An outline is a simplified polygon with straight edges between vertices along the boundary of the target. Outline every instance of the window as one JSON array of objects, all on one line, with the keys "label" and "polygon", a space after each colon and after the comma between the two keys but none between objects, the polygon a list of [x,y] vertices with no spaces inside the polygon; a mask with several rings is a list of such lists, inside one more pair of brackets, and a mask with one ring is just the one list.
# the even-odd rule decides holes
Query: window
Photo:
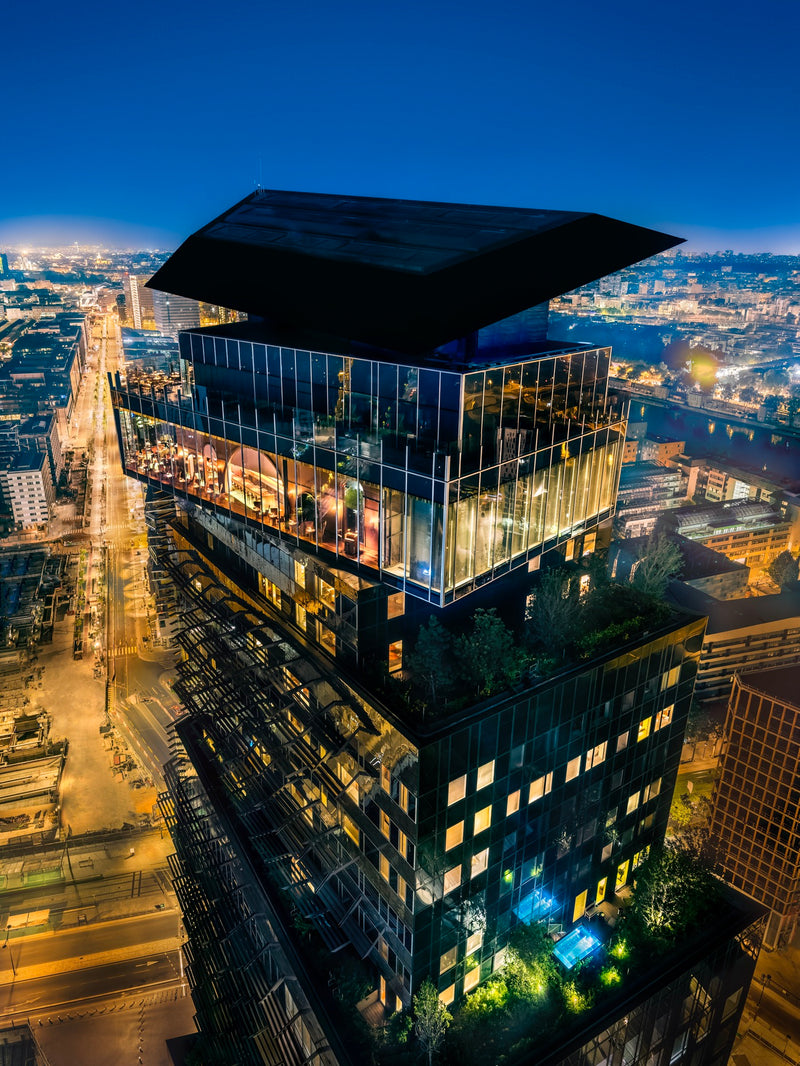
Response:
[{"label": "window", "polygon": [[391,776],[389,768],[382,764],[381,763],[380,772],[382,789],[388,793],[391,789]]},{"label": "window", "polygon": [[572,922],[577,922],[582,917],[586,910],[587,902],[588,890],[583,890],[575,899]]},{"label": "window", "polygon": [[535,781],[531,783],[528,802],[531,803],[541,798],[552,790],[552,772],[549,772],[548,774],[539,778]]},{"label": "window", "polygon": [[463,799],[466,794],[466,775],[462,775],[461,777],[457,778],[450,782],[448,790],[448,805],[451,805]]},{"label": "window", "polygon": [[629,733],[630,732],[626,731],[617,737],[616,751],[619,752],[626,748],[628,743]]},{"label": "window", "polygon": [[580,774],[581,766],[581,755],[568,762],[566,770],[566,776],[565,780],[568,782],[572,780]]},{"label": "window", "polygon": [[360,832],[354,821],[346,815],[343,815],[343,826],[347,834],[354,843],[358,846],[360,846]]},{"label": "window", "polygon": [[650,734],[651,725],[652,721],[652,717],[648,717],[639,723],[637,737],[637,742],[640,742],[647,738]]},{"label": "window", "polygon": [[476,789],[479,790],[491,784],[494,779],[494,760],[479,766],[478,771]]},{"label": "window", "polygon": [[388,860],[385,856],[381,855],[379,857],[379,870],[382,877],[388,882],[390,877],[390,866]]},{"label": "window", "polygon": [[661,690],[663,691],[667,688],[675,685],[678,683],[680,674],[680,666],[676,666],[664,674],[662,678]]},{"label": "window", "polygon": [[379,821],[381,833],[387,838],[389,839],[391,822],[389,816],[384,812],[380,810],[379,817]]},{"label": "window", "polygon": [[448,988],[439,993],[439,1000],[445,1007],[453,1003],[455,996],[455,985],[451,984]]},{"label": "window", "polygon": [[607,887],[608,877],[604,877],[598,881],[596,891],[595,900],[595,904],[599,906],[604,901]]},{"label": "window", "polygon": [[639,804],[640,792],[638,791],[629,797],[626,811],[626,815],[629,815],[635,811]]},{"label": "window", "polygon": [[627,860],[618,866],[616,878],[615,889],[617,891],[627,883],[630,865],[630,860]]},{"label": "window", "polygon": [[296,605],[296,617],[297,625],[304,631],[306,627],[306,611],[305,607],[298,603]]},{"label": "window", "polygon": [[443,890],[445,895],[452,891],[460,885],[461,881],[461,865],[459,864],[446,871],[444,878],[444,888]]},{"label": "window", "polygon": [[488,865],[489,849],[487,848],[472,856],[471,867],[470,877],[473,878],[484,872]]},{"label": "window", "polygon": [[510,794],[507,799],[506,814],[507,817],[519,810],[520,800],[520,790],[517,790]]},{"label": "window", "polygon": [[674,708],[674,704],[672,704],[658,712],[655,722],[655,730],[658,730],[670,724],[672,720]]},{"label": "window", "polygon": [[454,946],[440,956],[440,964],[439,971],[440,975],[443,974],[456,965],[457,953],[457,947]]},{"label": "window", "polygon": [[319,581],[319,597],[321,602],[332,611],[335,610],[335,592],[334,587],[320,578]]},{"label": "window", "polygon": [[660,792],[661,778],[658,778],[645,788],[643,795],[643,803],[657,797]]},{"label": "window", "polygon": [[466,947],[465,951],[467,956],[471,955],[481,947],[483,942],[483,931],[479,931],[469,936],[466,942]]},{"label": "window", "polygon": [[488,828],[491,823],[491,806],[487,806],[476,813],[474,817],[473,831],[473,835],[476,835]]},{"label": "window", "polygon": [[479,982],[480,976],[480,967],[476,966],[465,974],[464,979],[464,994],[476,987]]},{"label": "window", "polygon": [[403,666],[403,640],[398,640],[389,644],[388,651],[388,668],[390,673],[395,673],[401,671]]},{"label": "window", "polygon": [[605,741],[591,749],[586,753],[585,770],[588,770],[600,764],[605,760],[607,747],[607,743]]},{"label": "window", "polygon": [[306,580],[306,569],[304,564],[297,561],[294,562],[294,576],[296,585],[300,588],[305,588]]},{"label": "window", "polygon": [[460,821],[454,825],[449,827],[446,832],[445,849],[447,851],[457,846],[463,842],[464,821]]}]

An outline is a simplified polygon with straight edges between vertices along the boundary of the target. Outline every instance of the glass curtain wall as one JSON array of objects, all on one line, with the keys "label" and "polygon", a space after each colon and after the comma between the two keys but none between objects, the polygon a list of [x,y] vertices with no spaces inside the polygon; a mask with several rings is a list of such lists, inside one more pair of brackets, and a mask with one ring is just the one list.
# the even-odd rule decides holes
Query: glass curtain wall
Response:
[{"label": "glass curtain wall", "polygon": [[[170,486],[177,492],[391,576],[415,594],[437,600],[520,560],[539,546],[573,536],[613,506],[624,426],[613,422],[606,395],[608,352],[592,350],[477,371],[464,375],[190,335],[195,375],[194,390],[187,398],[177,386],[112,391],[119,415],[126,466],[132,474]],[[241,364],[249,360],[252,373],[260,351],[265,368],[278,359],[267,391],[279,390],[284,406],[257,402],[264,383],[248,383]],[[220,358],[230,359],[233,342],[237,366],[220,367]]]}]

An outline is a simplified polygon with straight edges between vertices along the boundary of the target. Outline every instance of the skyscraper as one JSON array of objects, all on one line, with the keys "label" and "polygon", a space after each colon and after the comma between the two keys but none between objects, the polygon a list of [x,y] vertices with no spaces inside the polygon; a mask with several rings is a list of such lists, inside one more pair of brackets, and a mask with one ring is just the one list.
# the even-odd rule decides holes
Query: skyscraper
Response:
[{"label": "skyscraper", "polygon": [[425,979],[433,979],[443,1003],[455,1003],[503,964],[514,924],[541,920],[564,932],[626,887],[650,846],[663,838],[704,621],[675,615],[551,675],[540,673],[511,689],[441,705],[407,695],[408,658],[423,623],[432,618],[462,629],[480,608],[498,606],[521,619],[529,575],[551,560],[581,560],[613,512],[625,431],[625,411],[608,388],[609,350],[547,340],[548,299],[675,243],[675,239],[595,215],[258,191],[188,239],[150,282],[156,288],[248,312],[250,321],[181,334],[182,371],[172,383],[111,383],[124,468],[151,488],[162,524],[153,519],[160,573],[170,575],[182,607],[179,695],[188,712],[176,728],[183,751],[168,768],[167,816],[176,844],[175,875],[189,937],[189,968],[201,1027],[222,1054],[256,1062],[259,1040],[348,1061],[297,932],[309,928],[334,959],[354,950],[368,965],[378,1002],[390,1010],[408,1004]]},{"label": "skyscraper", "polygon": [[722,872],[729,883],[767,906],[771,912],[765,935],[765,945],[773,949],[788,943],[796,926],[800,900],[800,665],[735,674],[725,724],[726,741],[714,794],[710,833]]}]

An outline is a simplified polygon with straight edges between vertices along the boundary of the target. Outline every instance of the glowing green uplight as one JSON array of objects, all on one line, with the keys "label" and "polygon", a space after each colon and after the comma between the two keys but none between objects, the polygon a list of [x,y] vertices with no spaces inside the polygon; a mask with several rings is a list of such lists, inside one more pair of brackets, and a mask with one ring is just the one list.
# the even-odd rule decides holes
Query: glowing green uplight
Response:
[{"label": "glowing green uplight", "polygon": [[504,871],[503,878],[504,881],[507,885],[513,881],[513,871],[509,869]]},{"label": "glowing green uplight", "polygon": [[614,944],[609,953],[618,959],[625,959],[628,955],[628,949],[625,941],[621,939]]},{"label": "glowing green uplight", "polygon": [[607,986],[611,986],[617,984],[621,981],[621,976],[618,970],[614,966],[608,967],[601,971],[600,979],[603,984]]}]

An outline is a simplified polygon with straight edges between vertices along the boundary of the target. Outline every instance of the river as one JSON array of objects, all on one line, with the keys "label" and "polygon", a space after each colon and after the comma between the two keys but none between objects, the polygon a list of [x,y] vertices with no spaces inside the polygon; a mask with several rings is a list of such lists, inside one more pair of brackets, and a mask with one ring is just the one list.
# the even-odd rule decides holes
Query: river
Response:
[{"label": "river", "polygon": [[662,408],[641,403],[638,399],[632,399],[630,411],[630,422],[647,421],[649,433],[686,441],[686,454],[693,457],[723,459],[734,465],[758,474],[792,491],[800,492],[800,439],[781,435],[768,429],[743,427],[726,422],[723,416],[674,408]]}]

